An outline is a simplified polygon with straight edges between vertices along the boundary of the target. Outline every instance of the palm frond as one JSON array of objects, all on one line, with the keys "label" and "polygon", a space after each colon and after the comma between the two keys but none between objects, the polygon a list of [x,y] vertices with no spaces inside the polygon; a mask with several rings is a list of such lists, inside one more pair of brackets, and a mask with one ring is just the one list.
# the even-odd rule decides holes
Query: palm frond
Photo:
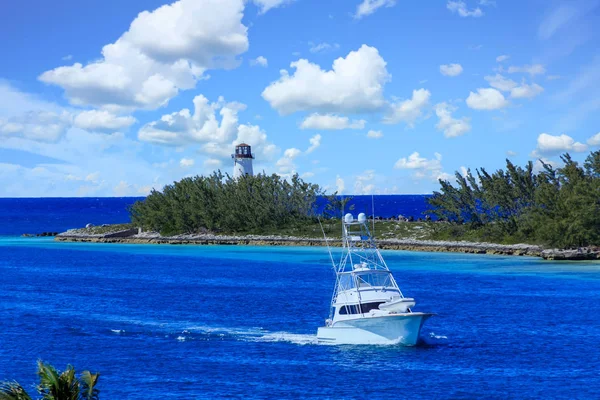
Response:
[{"label": "palm frond", "polygon": [[99,400],[99,390],[94,387],[97,383],[100,375],[99,373],[93,374],[89,371],[85,371],[80,375],[81,398],[85,400]]},{"label": "palm frond", "polygon": [[18,382],[14,381],[6,382],[0,382],[0,400],[32,400],[28,393],[25,390]]}]

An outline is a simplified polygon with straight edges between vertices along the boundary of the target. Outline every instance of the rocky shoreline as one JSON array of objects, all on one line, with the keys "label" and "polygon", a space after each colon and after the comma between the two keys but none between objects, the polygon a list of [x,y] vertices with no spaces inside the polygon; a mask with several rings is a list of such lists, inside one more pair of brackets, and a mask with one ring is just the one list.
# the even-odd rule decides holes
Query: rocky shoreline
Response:
[{"label": "rocky shoreline", "polygon": [[[181,235],[165,237],[153,232],[147,233],[139,233],[135,230],[120,231],[103,234],[94,234],[86,233],[81,230],[73,230],[62,233],[55,237],[55,241],[72,242],[115,243],[144,244],[198,245],[243,245],[266,246],[327,246],[325,239],[269,235],[246,235],[242,236],[206,234],[188,235]],[[437,252],[457,252],[462,253],[531,256],[539,257],[543,255],[543,249],[539,246],[525,244],[505,245],[490,243],[484,243],[460,241],[441,241],[406,239],[381,239],[376,241],[380,249]],[[328,244],[334,247],[341,246],[341,241],[334,239],[328,239]]]}]

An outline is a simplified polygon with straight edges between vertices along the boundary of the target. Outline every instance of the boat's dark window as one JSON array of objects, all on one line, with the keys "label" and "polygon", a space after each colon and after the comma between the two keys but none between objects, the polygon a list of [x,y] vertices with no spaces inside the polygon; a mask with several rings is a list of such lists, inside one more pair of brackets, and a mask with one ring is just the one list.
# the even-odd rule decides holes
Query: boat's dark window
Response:
[{"label": "boat's dark window", "polygon": [[379,305],[385,302],[373,302],[371,303],[365,303],[359,306],[357,305],[352,305],[344,306],[340,307],[339,314],[342,315],[366,313],[374,309],[378,309]]}]

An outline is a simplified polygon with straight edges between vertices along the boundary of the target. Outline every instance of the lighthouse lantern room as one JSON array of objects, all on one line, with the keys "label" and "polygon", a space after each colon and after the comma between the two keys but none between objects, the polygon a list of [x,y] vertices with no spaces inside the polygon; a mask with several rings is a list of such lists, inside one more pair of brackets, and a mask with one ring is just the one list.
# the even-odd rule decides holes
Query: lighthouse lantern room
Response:
[{"label": "lighthouse lantern room", "polygon": [[233,177],[237,179],[238,178],[245,175],[253,175],[253,171],[252,160],[255,158],[251,151],[251,146],[245,143],[240,143],[235,148],[235,153],[231,156],[234,160],[234,166]]}]

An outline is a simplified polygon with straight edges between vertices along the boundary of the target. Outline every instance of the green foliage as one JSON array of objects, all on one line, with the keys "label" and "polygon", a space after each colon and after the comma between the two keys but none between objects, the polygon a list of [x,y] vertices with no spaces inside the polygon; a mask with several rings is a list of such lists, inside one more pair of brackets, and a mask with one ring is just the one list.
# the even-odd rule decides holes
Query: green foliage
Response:
[{"label": "green foliage", "polygon": [[[77,378],[75,370],[70,364],[65,371],[59,372],[52,366],[41,361],[38,361],[37,368],[37,374],[39,378],[39,383],[36,387],[38,394],[40,394],[42,400],[98,400],[99,396],[99,391],[96,387],[99,377],[99,373],[93,374],[86,370]],[[32,399],[22,386],[16,382],[2,382],[0,385],[0,400],[30,400]]]},{"label": "green foliage", "polygon": [[562,156],[563,166],[556,169],[542,161],[543,171],[534,173],[531,161],[523,168],[516,166],[506,159],[506,170],[499,170],[490,175],[485,169],[477,169],[475,177],[469,169],[465,177],[456,172],[457,186],[446,181],[440,181],[441,190],[433,195],[429,201],[431,208],[428,212],[435,215],[441,220],[450,222],[450,226],[440,227],[440,235],[452,233],[457,237],[476,236],[481,240],[487,240],[505,242],[526,241],[566,248],[600,244],[600,151],[590,153],[582,167],[567,154]]},{"label": "green foliage", "polygon": [[319,186],[305,182],[296,174],[288,181],[274,174],[270,176],[263,174],[252,176],[245,176],[235,179],[218,171],[209,176],[199,176],[184,179],[164,187],[162,192],[153,190],[145,200],[136,202],[130,209],[132,222],[143,229],[157,231],[164,235],[201,232],[205,230],[231,232],[257,232],[301,223],[315,218],[315,203],[318,196],[324,194]]}]

